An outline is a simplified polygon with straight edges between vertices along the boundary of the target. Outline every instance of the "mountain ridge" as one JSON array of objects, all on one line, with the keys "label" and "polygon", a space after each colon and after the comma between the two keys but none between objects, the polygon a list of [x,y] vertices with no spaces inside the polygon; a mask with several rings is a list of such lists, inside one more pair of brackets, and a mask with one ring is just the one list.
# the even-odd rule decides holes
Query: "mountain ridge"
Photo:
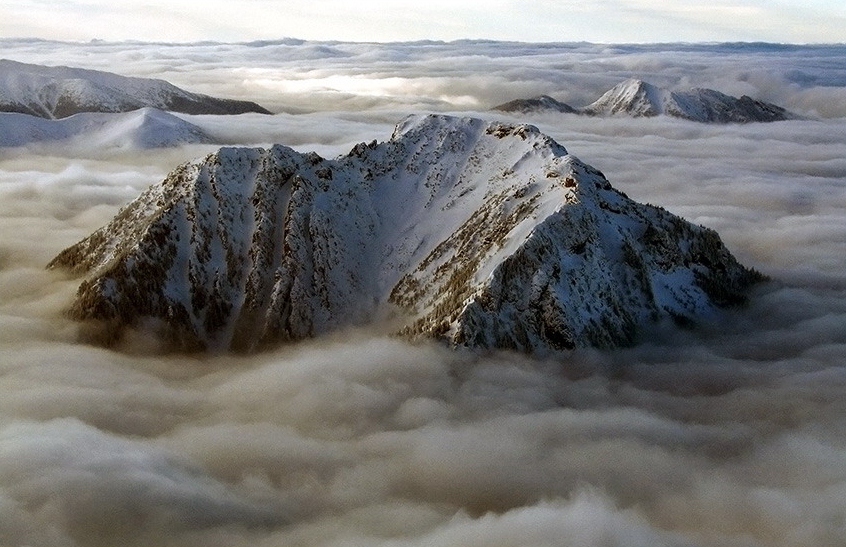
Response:
[{"label": "mountain ridge", "polygon": [[588,346],[610,347],[632,343],[643,326],[666,317],[692,321],[743,300],[745,289],[761,277],[738,263],[713,231],[692,225],[660,208],[636,203],[612,188],[604,176],[534,127],[446,116],[411,116],[398,125],[389,141],[357,144],[348,155],[331,160],[278,145],[270,149],[223,148],[217,153],[182,165],[121,210],[111,223],[58,255],[47,267],[68,269],[85,277],[70,311],[73,317],[106,325],[111,336],[127,326],[151,324],[180,348],[253,350],[268,344],[314,336],[348,326],[366,324],[392,309],[404,320],[404,336],[445,339],[451,345],[510,349],[532,353]]},{"label": "mountain ridge", "polygon": [[188,114],[238,114],[250,112],[270,114],[267,110],[254,102],[231,99],[223,99],[186,91],[160,79],[129,77],[103,71],[61,66],[54,67],[22,63],[7,59],[0,59],[0,111],[27,114],[50,119],[59,119],[83,112],[126,112],[146,107]]},{"label": "mountain ridge", "polygon": [[704,123],[743,123],[783,121],[797,117],[780,106],[754,99],[746,95],[736,98],[712,89],[694,88],[687,91],[668,91],[639,79],[632,78],[617,84],[592,103],[582,108],[576,108],[547,96],[525,99],[518,99],[493,107],[493,110],[524,113],[548,111],[571,113],[593,116],[609,116],[626,115],[634,117],[652,117],[664,115]]},{"label": "mountain ridge", "polygon": [[120,113],[85,112],[59,119],[48,119],[20,113],[0,112],[0,147],[13,147],[39,143],[62,141],[91,148],[133,148],[146,149],[166,147],[192,143],[212,143],[213,139],[199,127],[172,114],[149,107],[132,111]]}]

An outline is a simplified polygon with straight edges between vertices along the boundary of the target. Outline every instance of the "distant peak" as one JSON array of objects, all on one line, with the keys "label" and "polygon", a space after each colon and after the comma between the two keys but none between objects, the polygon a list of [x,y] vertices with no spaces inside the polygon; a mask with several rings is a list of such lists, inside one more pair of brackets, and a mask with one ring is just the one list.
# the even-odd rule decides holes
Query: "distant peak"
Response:
[{"label": "distant peak", "polygon": [[527,99],[517,99],[493,107],[494,110],[509,112],[525,113],[536,112],[549,111],[565,113],[575,113],[576,109],[569,105],[559,101],[548,95],[542,95]]}]

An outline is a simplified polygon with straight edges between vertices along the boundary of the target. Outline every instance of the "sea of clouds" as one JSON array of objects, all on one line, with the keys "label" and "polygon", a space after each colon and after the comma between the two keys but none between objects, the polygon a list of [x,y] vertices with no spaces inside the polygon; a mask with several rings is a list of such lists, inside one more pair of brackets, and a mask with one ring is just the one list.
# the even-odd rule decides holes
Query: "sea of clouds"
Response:
[{"label": "sea of clouds", "polygon": [[[120,207],[180,163],[216,149],[212,144],[167,149],[86,148],[83,140],[0,149],[0,545],[409,546],[839,546],[846,540],[846,52],[843,46],[705,45],[615,46],[473,42],[374,45],[285,41],[269,43],[180,45],[120,43],[62,44],[40,41],[3,41],[3,56],[23,62],[77,66],[168,80],[191,91],[255,100],[279,115],[184,116],[224,144],[258,145],[277,142],[331,156],[346,153],[356,142],[388,139],[394,125],[410,112],[437,111],[534,123],[637,201],[650,202],[717,230],[740,260],[774,278],[753,293],[750,304],[690,331],[660,325],[635,347],[614,351],[581,350],[547,361],[506,353],[473,354],[430,344],[413,345],[383,334],[358,329],[252,356],[160,355],[156,341],[136,332],[117,350],[81,344],[76,326],[62,315],[80,281],[43,268],[54,255],[108,221]],[[632,75],[668,87],[702,86],[776,102],[807,118],[770,124],[715,126],[670,119],[601,119],[555,114],[514,118],[485,111],[495,103],[545,93],[580,107]]]}]

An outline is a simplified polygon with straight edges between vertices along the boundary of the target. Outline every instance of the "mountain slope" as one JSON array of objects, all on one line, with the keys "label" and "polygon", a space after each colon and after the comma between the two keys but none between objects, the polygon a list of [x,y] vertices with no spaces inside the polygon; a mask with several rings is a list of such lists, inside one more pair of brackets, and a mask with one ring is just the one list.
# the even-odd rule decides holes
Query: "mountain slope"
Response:
[{"label": "mountain slope", "polygon": [[270,113],[262,107],[252,102],[217,98],[185,91],[163,80],[126,77],[106,72],[67,67],[51,67],[21,63],[0,58],[0,111],[22,113],[51,119],[62,118],[83,112],[125,112],[145,107],[191,114],[237,114],[249,112]]},{"label": "mountain slope", "polygon": [[724,123],[770,122],[789,119],[791,115],[781,107],[745,96],[738,99],[714,90],[697,88],[684,92],[673,92],[662,89],[641,80],[630,79],[616,86],[601,96],[598,100],[584,108],[583,113],[591,115],[606,115],[625,114],[637,117],[665,115],[701,122]]},{"label": "mountain slope", "polygon": [[745,96],[736,98],[711,89],[695,88],[685,92],[668,91],[638,79],[629,79],[610,89],[594,102],[581,109],[575,108],[546,96],[529,99],[518,99],[493,107],[493,110],[524,113],[539,112],[560,112],[599,116],[625,115],[635,117],[650,117],[663,115],[706,123],[741,123],[782,121],[796,117],[782,107]]},{"label": "mountain slope", "polygon": [[663,317],[694,319],[742,299],[744,289],[759,277],[738,264],[713,231],[692,225],[659,208],[638,204],[613,189],[605,178],[535,128],[440,116],[421,116],[401,122],[388,142],[357,145],[350,154],[332,161],[277,145],[268,150],[225,148],[205,158],[181,166],[125,207],[110,224],[58,255],[49,265],[86,275],[71,311],[76,318],[97,320],[115,334],[125,326],[143,324],[163,332],[179,347],[250,349],[279,340],[294,340],[377,319],[392,310],[402,312],[405,335],[444,338],[454,344],[535,352],[593,345],[603,347],[632,343],[640,326]]},{"label": "mountain slope", "polygon": [[540,96],[528,99],[516,99],[493,107],[493,110],[506,112],[525,113],[540,111],[551,111],[565,113],[575,113],[576,109],[567,104],[546,95]]},{"label": "mountain slope", "polygon": [[82,113],[56,120],[47,119],[19,113],[0,113],[0,147],[10,147],[42,142],[76,140],[91,148],[137,148],[146,149],[173,146],[190,143],[212,143],[212,139],[199,127],[169,113],[151,108],[144,108],[131,112],[114,114],[102,113]]}]

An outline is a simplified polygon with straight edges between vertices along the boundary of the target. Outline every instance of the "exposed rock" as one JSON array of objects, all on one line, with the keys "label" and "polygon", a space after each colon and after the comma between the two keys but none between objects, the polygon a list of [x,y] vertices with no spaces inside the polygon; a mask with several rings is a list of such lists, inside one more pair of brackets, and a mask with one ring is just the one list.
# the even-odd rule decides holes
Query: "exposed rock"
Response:
[{"label": "exposed rock", "polygon": [[456,345],[535,352],[586,346],[608,347],[633,343],[641,326],[666,317],[693,321],[742,300],[747,287],[762,277],[740,265],[711,230],[691,224],[659,208],[634,202],[613,188],[600,172],[579,161],[553,140],[530,125],[510,125],[442,116],[424,116],[405,119],[387,142],[356,145],[349,155],[331,161],[278,145],[268,150],[227,148],[205,158],[182,165],[121,210],[110,224],[60,254],[50,264],[85,276],[70,313],[78,319],[100,321],[116,333],[125,325],[151,325],[180,347],[249,350],[274,342],[299,339],[374,320],[392,309],[406,319],[403,335],[442,338]]}]

